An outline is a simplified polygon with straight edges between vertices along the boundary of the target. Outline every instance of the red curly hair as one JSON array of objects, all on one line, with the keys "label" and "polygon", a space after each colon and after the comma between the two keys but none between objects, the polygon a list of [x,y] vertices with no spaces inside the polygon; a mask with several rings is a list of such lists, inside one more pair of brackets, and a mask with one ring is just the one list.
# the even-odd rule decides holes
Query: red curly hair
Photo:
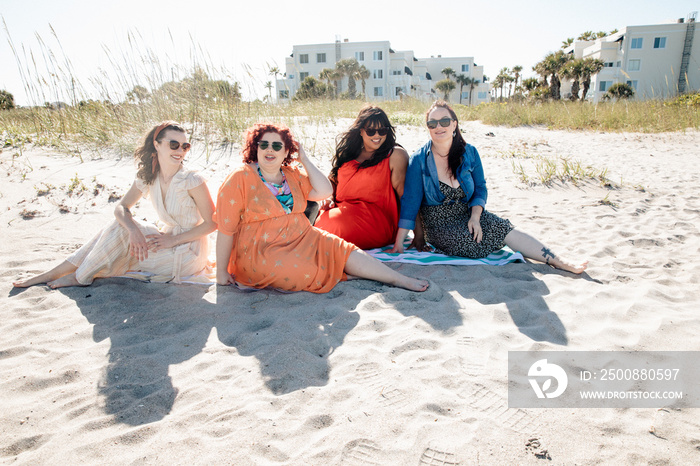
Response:
[{"label": "red curly hair", "polygon": [[258,123],[247,129],[244,140],[244,144],[241,152],[242,154],[244,163],[254,163],[258,161],[258,143],[265,133],[272,132],[279,134],[284,145],[284,149],[289,151],[288,155],[283,161],[282,165],[289,165],[293,160],[293,155],[298,152],[298,144],[293,137],[289,128],[283,125],[279,125],[271,123]]}]

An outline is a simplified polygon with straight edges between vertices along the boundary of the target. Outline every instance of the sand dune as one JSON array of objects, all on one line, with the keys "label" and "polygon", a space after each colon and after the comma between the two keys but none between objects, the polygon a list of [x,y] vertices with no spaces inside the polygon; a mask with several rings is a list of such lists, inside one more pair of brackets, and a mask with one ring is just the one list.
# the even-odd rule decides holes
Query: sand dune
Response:
[{"label": "sand dune", "polygon": [[[16,157],[10,148],[0,154],[3,182],[0,192],[2,320],[0,324],[0,456],[3,463],[230,464],[544,464],[697,464],[700,445],[700,423],[693,409],[517,409],[508,407],[508,350],[699,350],[700,211],[698,153],[700,133],[633,134],[551,131],[540,128],[505,128],[466,123],[466,139],[480,150],[489,186],[488,208],[568,255],[590,259],[589,271],[578,278],[532,262],[495,267],[391,265],[405,274],[429,278],[432,287],[422,295],[364,280],[345,282],[326,295],[269,291],[243,292],[229,287],[151,284],[120,278],[97,280],[92,287],[55,290],[40,286],[24,290],[12,289],[12,279],[50,268],[111,220],[113,205],[109,195],[125,193],[135,173],[131,159],[119,159],[109,151],[84,153],[84,161],[36,148]],[[534,181],[537,158],[573,158],[607,172],[611,187],[595,181],[526,185],[513,170],[511,162],[521,163]],[[295,130],[327,173],[334,136],[349,124],[346,120],[321,125],[301,124]],[[200,144],[188,164],[207,176],[212,193],[238,161],[237,148],[216,149],[208,160]],[[398,127],[397,138],[411,152],[428,138],[425,129]],[[77,176],[87,189],[68,197],[67,188]],[[144,201],[136,210],[138,218],[154,217]]]}]

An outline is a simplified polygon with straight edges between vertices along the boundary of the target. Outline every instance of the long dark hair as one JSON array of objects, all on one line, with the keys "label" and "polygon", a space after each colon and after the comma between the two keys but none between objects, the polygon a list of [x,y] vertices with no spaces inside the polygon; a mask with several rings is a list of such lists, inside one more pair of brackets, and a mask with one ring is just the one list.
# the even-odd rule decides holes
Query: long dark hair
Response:
[{"label": "long dark hair", "polygon": [[339,136],[336,145],[336,151],[332,160],[332,167],[329,177],[334,186],[337,184],[337,177],[339,168],[345,163],[355,159],[359,156],[362,150],[363,141],[361,134],[361,129],[371,127],[384,127],[388,129],[387,137],[382,145],[375,152],[371,158],[361,163],[359,168],[364,168],[373,166],[378,164],[387,157],[396,145],[395,129],[391,124],[386,114],[381,108],[374,106],[368,104],[361,109],[356,119],[348,130]]},{"label": "long dark hair", "polygon": [[137,177],[144,181],[148,185],[152,184],[161,169],[157,162],[157,153],[154,143],[154,134],[162,127],[157,135],[156,140],[160,143],[167,130],[173,130],[185,133],[186,131],[180,124],[173,121],[165,121],[155,126],[146,134],[141,146],[136,149],[134,156],[137,161]]},{"label": "long dark hair", "polygon": [[436,100],[426,112],[426,123],[429,115],[435,108],[443,108],[449,111],[451,117],[456,121],[456,126],[449,152],[448,153],[448,167],[452,177],[456,179],[456,174],[462,162],[462,158],[465,151],[466,142],[462,137],[457,116],[453,109],[449,105],[448,103],[442,100]]}]

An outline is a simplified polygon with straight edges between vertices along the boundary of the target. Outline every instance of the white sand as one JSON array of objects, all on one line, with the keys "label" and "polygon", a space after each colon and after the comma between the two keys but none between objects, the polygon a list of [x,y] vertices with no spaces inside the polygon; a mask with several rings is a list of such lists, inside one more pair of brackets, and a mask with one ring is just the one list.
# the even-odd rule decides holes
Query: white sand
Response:
[{"label": "white sand", "polygon": [[[13,148],[0,153],[1,296],[0,347],[0,460],[7,464],[485,464],[697,464],[700,459],[700,424],[696,410],[616,409],[514,409],[507,406],[507,364],[508,350],[700,350],[700,265],[699,132],[649,135],[551,131],[538,128],[511,129],[466,123],[467,140],[480,149],[489,185],[488,209],[548,243],[558,253],[591,260],[587,275],[576,277],[533,263],[475,267],[392,265],[407,275],[430,278],[432,286],[424,295],[361,280],[342,283],[326,295],[264,291],[245,293],[229,287],[148,284],[126,279],[103,279],[86,288],[12,290],[11,280],[51,268],[112,219],[113,204],[108,201],[109,192],[125,193],[135,173],[131,159],[118,160],[108,153],[83,153],[84,161],[36,149],[13,159]],[[511,154],[569,157],[602,169],[621,187],[611,190],[595,182],[525,186],[511,168]],[[334,124],[300,126],[294,129],[327,172],[333,139],[349,122],[341,119]],[[214,151],[208,164],[201,150],[191,156],[190,166],[202,169],[213,195],[228,172],[238,163],[238,152]],[[424,129],[399,127],[398,139],[411,153],[429,137]],[[65,188],[77,174],[90,191],[69,197]],[[534,177],[534,159],[514,158]],[[137,216],[154,218],[148,202],[141,202]],[[56,186],[47,196],[36,196],[42,182]],[[33,219],[21,219],[21,210],[38,212]],[[94,178],[106,187],[93,195]]]}]

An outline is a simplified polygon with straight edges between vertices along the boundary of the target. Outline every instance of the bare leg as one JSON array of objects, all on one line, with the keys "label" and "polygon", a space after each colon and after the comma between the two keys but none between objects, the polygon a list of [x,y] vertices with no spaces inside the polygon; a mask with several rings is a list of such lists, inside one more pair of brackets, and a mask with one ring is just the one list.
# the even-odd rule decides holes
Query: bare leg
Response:
[{"label": "bare leg", "polygon": [[34,285],[51,282],[76,271],[78,267],[67,261],[63,261],[61,264],[46,272],[25,280],[13,282],[13,286],[19,288],[29,287]]},{"label": "bare leg", "polygon": [[75,273],[70,273],[50,282],[48,282],[48,286],[53,289],[64,287],[73,286],[88,286],[78,282]]},{"label": "bare leg", "polygon": [[352,252],[347,261],[345,267],[345,272],[349,275],[378,281],[410,290],[421,292],[426,290],[430,284],[427,281],[408,277],[394,270],[362,251],[358,250]]},{"label": "bare leg", "polygon": [[505,238],[505,244],[515,251],[521,252],[524,256],[534,260],[540,261],[557,268],[574,273],[579,274],[586,270],[589,261],[578,263],[572,263],[554,254],[551,250],[538,240],[528,234],[514,228]]}]

